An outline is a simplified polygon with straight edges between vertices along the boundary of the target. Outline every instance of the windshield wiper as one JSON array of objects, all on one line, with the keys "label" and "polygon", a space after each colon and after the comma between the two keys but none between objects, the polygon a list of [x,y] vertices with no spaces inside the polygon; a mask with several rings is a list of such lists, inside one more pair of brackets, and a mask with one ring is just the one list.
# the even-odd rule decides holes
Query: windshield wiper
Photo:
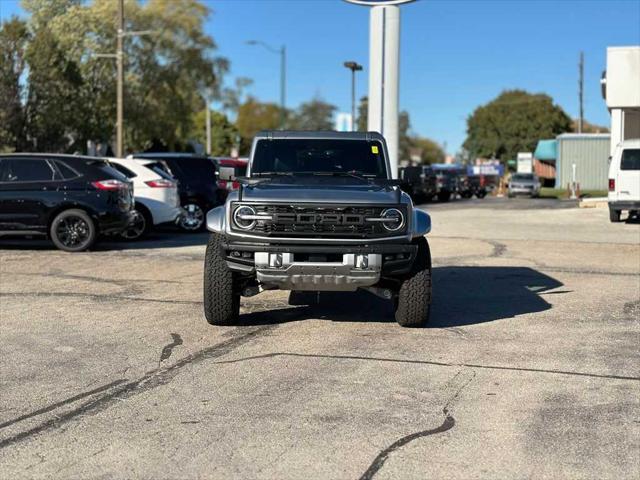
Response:
[{"label": "windshield wiper", "polygon": [[350,177],[355,178],[364,182],[368,183],[374,180],[376,178],[373,176],[365,176],[364,172],[358,171],[334,171],[332,172],[312,172],[313,175],[318,176],[335,176]]},{"label": "windshield wiper", "polygon": [[279,176],[291,176],[295,173],[291,172],[287,172],[268,171],[264,172],[253,172],[251,173],[251,177],[260,177]]}]

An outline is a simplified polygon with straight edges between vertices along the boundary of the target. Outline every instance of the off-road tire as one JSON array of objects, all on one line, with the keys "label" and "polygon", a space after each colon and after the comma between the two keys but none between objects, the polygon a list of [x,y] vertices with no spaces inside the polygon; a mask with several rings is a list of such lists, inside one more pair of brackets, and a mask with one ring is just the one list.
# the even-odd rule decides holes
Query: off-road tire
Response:
[{"label": "off-road tire", "polygon": [[423,237],[417,240],[418,248],[417,255],[407,279],[406,277],[402,283],[397,298],[395,314],[395,318],[398,324],[404,327],[420,327],[426,325],[429,319],[432,291],[431,266],[431,259],[429,247],[426,239]]},{"label": "off-road tire", "polygon": [[239,318],[240,294],[237,288],[234,274],[227,266],[220,249],[222,239],[221,235],[214,233],[210,236],[205,255],[204,276],[204,311],[207,322],[212,325],[226,325],[234,323]]},{"label": "off-road tire", "polygon": [[610,208],[609,211],[610,222],[615,223],[620,222],[621,216],[621,211]]}]

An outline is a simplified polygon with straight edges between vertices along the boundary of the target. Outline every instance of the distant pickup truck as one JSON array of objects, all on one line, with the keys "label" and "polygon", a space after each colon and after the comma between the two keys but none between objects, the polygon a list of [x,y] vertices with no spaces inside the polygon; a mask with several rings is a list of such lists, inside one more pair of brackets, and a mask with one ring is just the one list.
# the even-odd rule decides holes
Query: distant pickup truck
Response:
[{"label": "distant pickup truck", "polygon": [[414,207],[410,196],[400,190],[398,181],[392,179],[385,140],[379,133],[266,131],[258,133],[253,143],[246,178],[238,179],[241,188],[230,192],[225,204],[207,213],[207,228],[212,232],[206,252],[204,272],[204,311],[207,321],[214,325],[231,324],[238,318],[241,296],[252,296],[264,290],[277,289],[299,291],[348,291],[365,290],[393,302],[396,320],[401,326],[418,327],[428,322],[431,300],[431,255],[425,235],[432,229],[429,214]]}]

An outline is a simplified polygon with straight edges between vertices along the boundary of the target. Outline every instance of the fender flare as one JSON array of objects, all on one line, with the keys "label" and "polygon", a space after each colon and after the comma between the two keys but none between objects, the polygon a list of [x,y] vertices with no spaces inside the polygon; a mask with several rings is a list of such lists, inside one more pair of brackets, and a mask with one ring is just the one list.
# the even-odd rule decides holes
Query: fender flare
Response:
[{"label": "fender flare", "polygon": [[423,211],[418,209],[413,208],[413,219],[412,238],[416,238],[421,237],[427,234],[431,231],[431,220],[430,215]]},{"label": "fender flare", "polygon": [[207,230],[217,233],[224,233],[225,229],[225,205],[220,206],[216,207],[209,211],[206,216],[206,222]]}]

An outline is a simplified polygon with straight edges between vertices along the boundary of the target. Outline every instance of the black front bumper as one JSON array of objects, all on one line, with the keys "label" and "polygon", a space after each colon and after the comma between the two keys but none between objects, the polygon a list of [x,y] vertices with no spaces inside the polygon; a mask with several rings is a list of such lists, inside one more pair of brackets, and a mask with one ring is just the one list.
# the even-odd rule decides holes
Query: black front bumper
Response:
[{"label": "black front bumper", "polygon": [[[226,258],[229,267],[235,270],[246,272],[252,272],[254,265],[253,258],[238,257],[234,252],[253,252],[315,254],[381,254],[383,257],[382,276],[392,276],[405,274],[409,272],[417,254],[418,245],[410,243],[388,244],[352,245],[294,244],[295,245],[242,242],[225,242],[221,244],[222,253]],[[395,258],[400,254],[404,258]]]},{"label": "black front bumper", "polygon": [[640,210],[640,201],[609,201],[608,204],[610,210]]}]

